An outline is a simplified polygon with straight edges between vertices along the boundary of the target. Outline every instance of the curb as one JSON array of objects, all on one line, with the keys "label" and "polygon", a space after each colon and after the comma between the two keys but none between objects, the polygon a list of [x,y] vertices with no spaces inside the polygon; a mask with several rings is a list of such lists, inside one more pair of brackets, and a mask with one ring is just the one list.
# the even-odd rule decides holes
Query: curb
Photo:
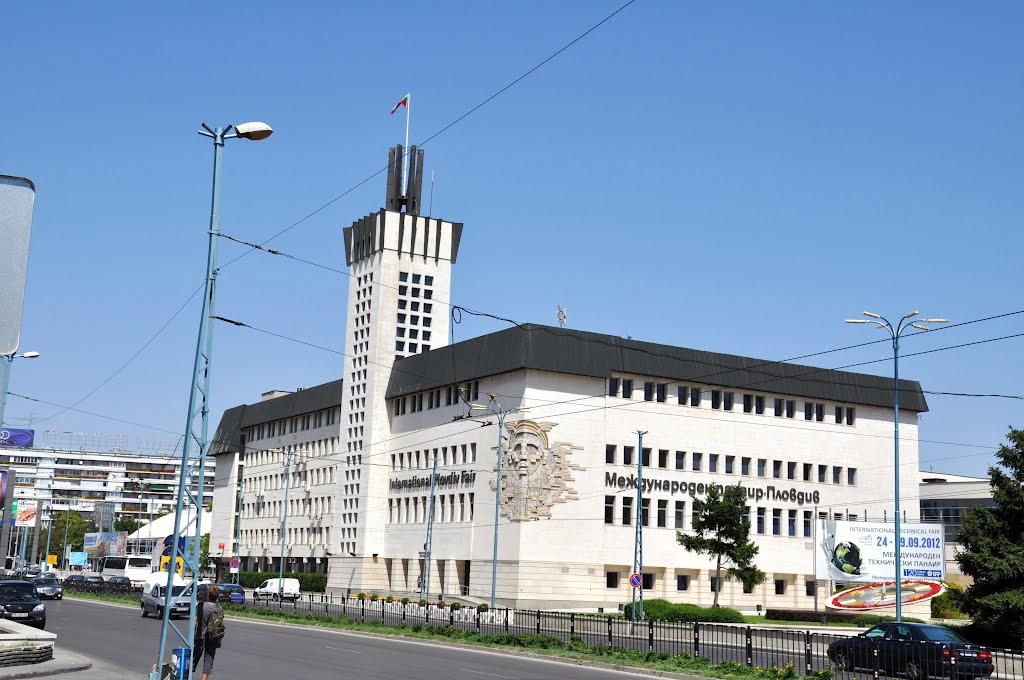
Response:
[{"label": "curb", "polygon": [[0,680],[19,680],[29,678],[38,678],[47,677],[86,670],[92,667],[92,659],[66,651],[56,652],[51,660],[30,666],[14,666],[0,669]]}]

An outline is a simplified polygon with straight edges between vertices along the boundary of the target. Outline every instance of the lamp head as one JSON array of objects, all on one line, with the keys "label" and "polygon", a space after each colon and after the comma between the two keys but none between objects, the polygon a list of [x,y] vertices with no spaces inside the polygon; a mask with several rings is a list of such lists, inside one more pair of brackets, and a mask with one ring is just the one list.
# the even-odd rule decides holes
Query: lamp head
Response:
[{"label": "lamp head", "polygon": [[487,410],[487,407],[483,405],[479,404],[471,404],[471,410]]},{"label": "lamp head", "polygon": [[249,122],[234,126],[237,136],[243,138],[255,141],[266,139],[273,134],[273,130],[268,124],[261,122]]},{"label": "lamp head", "polygon": [[914,317],[920,314],[920,312],[918,311],[914,311],[912,312],[907,314],[902,318],[907,319],[909,319]]},{"label": "lamp head", "polygon": [[920,330],[927,331],[931,330],[929,328],[919,323],[912,323],[911,326]]},{"label": "lamp head", "polygon": [[868,323],[868,320],[864,319],[848,319],[844,321],[846,322],[844,323],[851,324],[863,324]]},{"label": "lamp head", "polygon": [[949,323],[949,319],[943,318],[928,318],[923,321],[930,323]]},{"label": "lamp head", "polygon": [[876,319],[881,319],[880,315],[868,311],[864,311],[862,315],[867,316]]}]

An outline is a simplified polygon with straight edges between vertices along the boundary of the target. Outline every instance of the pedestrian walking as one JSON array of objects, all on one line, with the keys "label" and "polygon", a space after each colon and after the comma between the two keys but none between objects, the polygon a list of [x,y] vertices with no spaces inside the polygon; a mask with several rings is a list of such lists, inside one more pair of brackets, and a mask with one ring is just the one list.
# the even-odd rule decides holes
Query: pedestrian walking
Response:
[{"label": "pedestrian walking", "polygon": [[219,589],[214,584],[207,589],[207,601],[200,604],[197,618],[193,650],[193,676],[202,662],[202,680],[207,680],[212,672],[216,653],[221,645],[225,632],[223,608],[218,604]]}]

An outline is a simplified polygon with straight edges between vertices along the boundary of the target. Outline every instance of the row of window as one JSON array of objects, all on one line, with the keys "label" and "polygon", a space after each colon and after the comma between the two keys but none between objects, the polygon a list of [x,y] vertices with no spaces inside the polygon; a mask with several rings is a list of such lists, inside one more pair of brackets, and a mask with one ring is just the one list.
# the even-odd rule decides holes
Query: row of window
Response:
[{"label": "row of window", "polygon": [[[320,516],[333,514],[333,497],[329,496],[309,498],[302,497],[288,500],[288,517],[299,516]],[[264,502],[244,503],[242,509],[242,517],[248,519],[268,517],[273,518],[280,518],[281,501],[273,502]]]},{"label": "row of window", "polygon": [[[393,415],[398,416],[442,407],[441,399],[442,389],[436,389],[426,392],[393,399]],[[444,391],[444,406],[456,405],[465,400],[479,400],[480,381],[471,381],[458,386],[452,385],[447,386]]]},{"label": "row of window", "polygon": [[[682,592],[690,590],[692,582],[691,575],[676,573],[675,577],[676,581],[676,590]],[[623,581],[619,572],[613,571],[606,571],[606,588],[617,589]],[[642,587],[645,591],[654,589],[655,583],[655,573],[646,572],[642,574]],[[774,591],[776,595],[786,595],[788,584],[786,579],[774,579]],[[805,579],[805,596],[812,597],[816,594],[817,583],[812,579]],[[718,578],[710,575],[708,583],[709,592],[721,592]],[[743,593],[750,594],[754,591],[743,584]]]},{"label": "row of window", "polygon": [[[474,492],[454,494],[434,494],[434,516],[433,521],[443,523],[472,522],[474,518],[475,504],[475,496]],[[427,495],[422,497],[388,498],[389,513],[388,524],[427,523],[430,512],[430,499]]]},{"label": "row of window", "polygon": [[307,414],[278,420],[251,426],[247,428],[246,435],[247,441],[256,441],[276,436],[332,425],[338,422],[340,415],[340,408],[336,407]]},{"label": "row of window", "polygon": [[[705,393],[710,393],[710,409],[732,411],[736,409],[736,392],[718,389],[708,389],[695,386],[677,385],[675,402],[681,406],[700,407]],[[632,378],[608,378],[608,396],[633,399],[634,383]],[[668,383],[645,381],[643,385],[643,397],[645,401],[668,402]],[[763,415],[766,409],[766,396],[742,393],[742,412]],[[775,397],[772,402],[775,417],[794,418],[796,413],[796,400]],[[803,405],[804,411],[804,420],[811,421],[824,422],[828,408],[827,404],[805,401]],[[834,405],[831,413],[835,424],[854,425],[856,415],[855,408]]]},{"label": "row of window", "polygon": [[467,444],[453,445],[449,447],[445,446],[437,448],[395,453],[391,454],[392,471],[407,470],[431,469],[435,458],[439,466],[456,465],[460,464],[475,463],[477,458],[476,442]]},{"label": "row of window", "polygon": [[293,455],[293,464],[300,458],[316,458],[337,453],[339,441],[338,437],[327,438],[314,440],[301,444],[285,446],[278,449],[252,450],[246,452],[242,463],[247,467],[272,464],[284,466],[288,456]]},{"label": "row of window", "polygon": [[[303,527],[289,528],[287,536],[287,543],[291,545],[330,545],[330,527],[318,527]],[[250,546],[263,544],[268,545],[280,544],[281,535],[280,528],[240,530],[240,540],[241,544]]]},{"label": "row of window", "polygon": [[[399,281],[402,283],[406,283],[410,281],[410,273],[405,271],[400,271],[399,276]],[[422,280],[423,285],[428,286],[432,286],[434,277],[430,275],[423,275]],[[421,274],[411,273],[411,282],[413,285],[417,285],[421,283]]]},{"label": "row of window", "polygon": [[[809,482],[841,484],[856,486],[858,468],[850,467],[845,468],[845,476],[843,466],[831,466],[824,464],[805,463],[728,455],[713,453],[689,452],[690,463],[688,468],[687,461],[688,455],[686,451],[662,449],[658,449],[656,459],[652,458],[654,452],[652,448],[643,447],[640,464],[645,467],[654,467],[679,470],[706,471],[710,473],[738,474],[742,476],[751,476]],[[623,446],[621,464],[628,466],[636,465],[634,446]],[[609,444],[606,448],[606,464],[618,464],[618,446]],[[756,459],[756,476],[752,472],[752,466]],[[771,467],[769,476],[769,462]]]}]

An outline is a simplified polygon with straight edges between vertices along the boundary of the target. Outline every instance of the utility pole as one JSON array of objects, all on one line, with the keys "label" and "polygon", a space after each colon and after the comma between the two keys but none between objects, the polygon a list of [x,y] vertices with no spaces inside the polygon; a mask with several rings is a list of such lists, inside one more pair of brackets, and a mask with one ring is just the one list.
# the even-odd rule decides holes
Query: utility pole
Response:
[{"label": "utility pole", "polygon": [[61,560],[62,569],[66,570],[70,570],[70,564],[65,564],[65,561],[69,562],[67,556],[68,532],[70,521],[70,500],[66,512],[65,526],[64,533],[63,548]]},{"label": "utility pole", "polygon": [[[642,621],[644,617],[643,608],[643,468],[643,437],[648,431],[637,431],[638,438],[636,518],[633,573],[640,575],[640,587],[632,587],[632,620],[634,625],[638,620]],[[637,603],[639,592],[639,609]]]},{"label": "utility pole", "polygon": [[431,486],[425,547],[423,583],[422,592],[427,594],[424,599],[429,599],[429,589],[432,553],[432,530],[434,518],[435,506],[435,491],[437,460],[436,449],[433,455],[433,462],[431,476]]},{"label": "utility pole", "polygon": [[52,501],[47,504],[47,538],[45,556],[46,564],[49,565],[49,557],[50,551],[53,520],[52,513]]},{"label": "utility pole", "polygon": [[289,451],[286,452],[285,473],[285,487],[284,500],[282,504],[281,550],[280,555],[278,593],[278,602],[283,604],[283,579],[285,556],[285,549],[287,529],[288,499],[290,480],[290,470],[292,462],[293,453]]}]

